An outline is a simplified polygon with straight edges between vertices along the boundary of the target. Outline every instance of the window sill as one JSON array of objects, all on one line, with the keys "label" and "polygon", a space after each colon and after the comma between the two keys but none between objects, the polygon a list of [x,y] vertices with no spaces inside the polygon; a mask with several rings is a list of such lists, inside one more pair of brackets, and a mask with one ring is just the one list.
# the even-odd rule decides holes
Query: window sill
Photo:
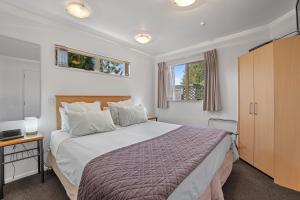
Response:
[{"label": "window sill", "polygon": [[113,77],[122,78],[129,79],[130,77],[130,75],[128,76],[119,75],[115,74],[111,74],[98,71],[90,71],[82,69],[73,68],[69,67],[62,67],[55,65],[55,69],[56,68],[60,70],[66,70],[80,72],[95,74],[97,74],[105,76],[109,76]]}]

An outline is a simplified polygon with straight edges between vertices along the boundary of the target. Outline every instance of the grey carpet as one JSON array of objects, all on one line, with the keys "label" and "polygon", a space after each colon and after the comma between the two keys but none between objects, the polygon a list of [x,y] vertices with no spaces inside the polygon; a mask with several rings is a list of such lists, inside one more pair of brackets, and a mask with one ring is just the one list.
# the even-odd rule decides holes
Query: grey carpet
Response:
[{"label": "grey carpet", "polygon": [[[275,185],[271,179],[245,163],[241,161],[234,164],[234,168],[232,173],[227,182],[224,186],[224,190],[225,200],[300,200],[300,193]],[[64,200],[68,199],[64,190],[64,189],[55,175],[46,175],[46,182],[43,184],[40,183],[40,175],[35,175],[12,183],[7,184],[5,187],[5,200]]]}]

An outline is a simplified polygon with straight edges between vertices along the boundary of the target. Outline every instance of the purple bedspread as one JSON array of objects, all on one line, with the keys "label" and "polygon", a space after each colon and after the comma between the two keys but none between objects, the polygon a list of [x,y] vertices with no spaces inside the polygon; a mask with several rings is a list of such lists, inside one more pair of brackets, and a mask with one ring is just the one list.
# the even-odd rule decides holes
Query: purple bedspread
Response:
[{"label": "purple bedspread", "polygon": [[91,161],[86,165],[82,175],[78,193],[78,200],[127,200],[131,199],[140,200],[166,200],[175,189],[210,153],[226,135],[226,132],[218,129],[209,129],[183,126],[160,136],[140,143],[135,144],[107,153],[96,158]]}]

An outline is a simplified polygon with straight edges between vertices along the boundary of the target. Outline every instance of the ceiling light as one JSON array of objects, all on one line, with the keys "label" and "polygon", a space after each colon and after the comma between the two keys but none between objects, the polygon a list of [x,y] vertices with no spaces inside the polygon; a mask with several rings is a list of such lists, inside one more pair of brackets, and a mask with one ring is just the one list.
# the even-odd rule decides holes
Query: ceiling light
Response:
[{"label": "ceiling light", "polygon": [[73,16],[79,18],[86,18],[90,16],[91,12],[89,8],[88,9],[87,5],[82,2],[71,2],[66,5],[66,11]]},{"label": "ceiling light", "polygon": [[178,6],[182,7],[186,7],[191,5],[195,3],[196,0],[174,0],[175,4]]},{"label": "ceiling light", "polygon": [[202,26],[205,26],[206,24],[206,22],[200,22],[201,27]]},{"label": "ceiling light", "polygon": [[135,40],[139,43],[144,44],[149,43],[152,39],[152,38],[149,34],[141,33],[143,34],[139,34],[135,36]]}]

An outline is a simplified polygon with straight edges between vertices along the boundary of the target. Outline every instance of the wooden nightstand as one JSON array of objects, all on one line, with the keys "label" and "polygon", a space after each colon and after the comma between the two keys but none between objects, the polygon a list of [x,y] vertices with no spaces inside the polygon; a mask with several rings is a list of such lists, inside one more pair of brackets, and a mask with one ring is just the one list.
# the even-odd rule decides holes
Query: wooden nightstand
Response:
[{"label": "wooden nightstand", "polygon": [[158,121],[158,117],[154,115],[148,115],[148,120],[153,120]]},{"label": "wooden nightstand", "polygon": [[[38,173],[41,174],[41,181],[43,184],[44,180],[44,158],[43,141],[44,137],[43,135],[38,133],[37,135],[31,136],[26,136],[25,134],[24,138],[15,139],[6,141],[0,141],[0,185],[0,197],[2,200],[4,195],[3,192],[3,188],[5,184],[5,179],[4,168],[5,164],[7,164],[27,159],[35,157],[39,158],[38,159]],[[29,143],[30,142],[34,142],[38,143],[36,148],[25,149],[20,151],[4,154],[4,149],[5,147],[19,144]],[[13,156],[11,155],[15,155],[16,159],[10,160],[6,162],[5,161],[5,157],[8,156]],[[37,150],[37,153],[33,155],[31,151]],[[27,156],[23,157],[24,153],[26,156],[26,152],[31,152],[29,153],[31,154],[28,153]],[[18,154],[23,156],[18,158]]]}]

